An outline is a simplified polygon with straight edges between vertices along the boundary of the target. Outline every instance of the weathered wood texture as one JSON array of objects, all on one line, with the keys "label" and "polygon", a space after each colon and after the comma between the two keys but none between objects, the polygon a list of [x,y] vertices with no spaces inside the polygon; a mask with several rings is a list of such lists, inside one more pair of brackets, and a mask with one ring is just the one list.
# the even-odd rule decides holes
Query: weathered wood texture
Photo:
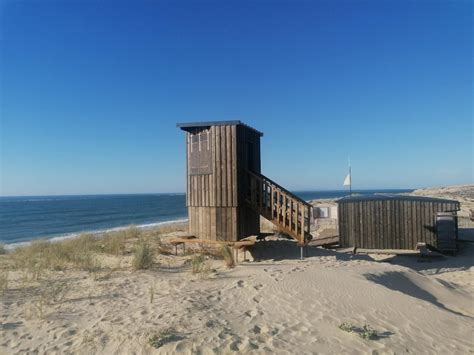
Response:
[{"label": "weathered wood texture", "polygon": [[436,221],[436,212],[459,211],[459,202],[445,200],[439,203],[433,199],[426,199],[418,198],[411,200],[405,197],[399,199],[392,197],[386,199],[380,198],[374,199],[354,199],[343,199],[338,202],[339,230],[341,247],[352,247],[372,249],[415,249],[418,242],[422,242],[437,247]]},{"label": "weathered wood texture", "polygon": [[[247,169],[260,173],[260,134],[247,126],[238,124],[220,124],[207,127],[199,127],[192,131],[186,133],[187,157],[187,193],[186,203],[188,207],[189,221],[189,232],[200,239],[230,241],[235,241],[260,232],[259,215],[248,206],[243,199],[244,190],[248,188]],[[202,148],[203,155],[196,154],[196,149]],[[199,134],[204,138],[200,148],[199,144]],[[209,144],[209,153],[204,148],[204,144]]]},{"label": "weathered wood texture", "polygon": [[236,144],[237,160],[237,165],[235,166],[238,182],[234,188],[236,188],[238,209],[237,214],[237,227],[239,239],[252,235],[256,235],[260,233],[260,216],[258,212],[251,208],[245,199],[250,189],[250,181],[248,173],[250,171],[257,173],[261,172],[260,136],[256,131],[249,129],[245,126],[237,126],[236,134],[237,134]]},{"label": "weathered wood texture", "polygon": [[209,137],[211,168],[209,174],[192,174],[192,169],[191,148],[193,147],[192,140],[194,135],[190,133],[186,133],[187,139],[187,169],[188,173],[187,182],[187,207],[237,207],[237,191],[233,188],[234,182],[237,182],[237,172],[235,168],[237,164],[237,155],[235,150],[236,126],[224,125],[219,126],[211,126],[208,133]]},{"label": "weathered wood texture", "polygon": [[247,203],[255,209],[261,215],[276,225],[281,231],[286,233],[298,241],[299,244],[306,244],[311,238],[310,232],[311,216],[311,205],[293,194],[275,182],[264,176],[258,173],[248,172],[250,180],[250,188],[246,197]]}]

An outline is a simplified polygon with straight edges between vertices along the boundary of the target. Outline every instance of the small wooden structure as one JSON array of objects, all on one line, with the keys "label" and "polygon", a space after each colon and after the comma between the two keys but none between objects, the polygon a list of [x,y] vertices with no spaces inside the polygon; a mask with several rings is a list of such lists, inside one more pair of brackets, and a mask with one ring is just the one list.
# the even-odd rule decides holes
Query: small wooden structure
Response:
[{"label": "small wooden structure", "polygon": [[338,201],[338,209],[340,246],[344,248],[348,247],[370,249],[415,249],[418,243],[425,243],[436,248],[438,247],[438,241],[436,220],[437,212],[456,212],[461,208],[458,201],[425,197],[398,195],[381,195],[344,197]]},{"label": "small wooden structure", "polygon": [[310,239],[311,206],[282,187],[261,174],[260,141],[263,133],[238,121],[178,123],[177,126],[186,132],[187,178],[186,199],[189,221],[189,233],[202,240],[237,241],[252,235],[258,235],[260,231],[260,216],[266,218],[303,245]]},{"label": "small wooden structure", "polygon": [[244,193],[249,187],[246,171],[260,173],[260,140],[262,133],[238,121],[219,121],[213,122],[180,123],[176,125],[186,132],[187,162],[187,186],[186,203],[188,208],[189,222],[189,232],[200,239],[228,241],[236,241],[260,232],[259,214],[244,202]]}]

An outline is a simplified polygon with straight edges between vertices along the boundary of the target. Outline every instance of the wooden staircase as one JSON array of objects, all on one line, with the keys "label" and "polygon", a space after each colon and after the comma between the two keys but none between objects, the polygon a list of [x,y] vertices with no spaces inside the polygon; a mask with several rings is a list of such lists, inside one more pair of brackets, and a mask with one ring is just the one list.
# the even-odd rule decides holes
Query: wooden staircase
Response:
[{"label": "wooden staircase", "polygon": [[270,179],[258,173],[247,171],[248,177],[247,191],[245,191],[245,198],[251,207],[262,216],[273,223],[281,231],[286,233],[296,240],[299,245],[306,245],[312,238],[310,233],[311,217],[311,205],[293,194],[281,186]]}]

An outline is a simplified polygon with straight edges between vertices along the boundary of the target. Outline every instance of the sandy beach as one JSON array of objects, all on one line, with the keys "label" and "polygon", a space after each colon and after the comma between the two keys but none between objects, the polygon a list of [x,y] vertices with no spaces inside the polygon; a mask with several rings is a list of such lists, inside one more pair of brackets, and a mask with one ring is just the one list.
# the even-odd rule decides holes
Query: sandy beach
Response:
[{"label": "sandy beach", "polygon": [[[425,258],[415,255],[398,255],[353,254],[317,247],[308,247],[306,258],[299,261],[299,249],[293,241],[274,236],[257,243],[235,267],[229,269],[216,250],[187,247],[184,256],[180,248],[177,257],[167,240],[185,233],[186,225],[180,224],[171,228],[152,230],[143,235],[131,235],[124,239],[125,247],[121,252],[96,254],[100,266],[86,271],[76,267],[65,267],[60,270],[43,269],[35,276],[31,269],[15,267],[15,254],[0,255],[2,272],[9,279],[3,288],[0,305],[0,352],[7,354],[101,354],[246,353],[259,353],[390,354],[468,354],[474,351],[472,335],[474,311],[474,245],[471,230],[462,230],[459,255]],[[154,251],[152,264],[147,270],[133,270],[133,249],[138,240],[146,240]],[[196,255],[203,255],[199,267],[194,271]]]},{"label": "sandy beach", "polygon": [[329,1],[75,1],[1,0],[0,129],[0,355],[285,354],[474,355],[474,203],[472,66],[473,36],[472,1],[355,0]]}]

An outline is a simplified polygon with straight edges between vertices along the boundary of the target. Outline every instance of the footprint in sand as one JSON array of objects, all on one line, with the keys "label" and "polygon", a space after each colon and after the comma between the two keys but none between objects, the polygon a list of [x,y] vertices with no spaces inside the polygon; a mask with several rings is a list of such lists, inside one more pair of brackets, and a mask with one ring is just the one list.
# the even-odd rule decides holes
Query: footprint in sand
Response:
[{"label": "footprint in sand", "polygon": [[257,284],[259,285],[254,286],[254,288],[257,292],[259,290],[264,286],[261,284]]},{"label": "footprint in sand", "polygon": [[244,281],[243,280],[239,280],[237,283],[238,288],[239,287],[243,287],[244,285]]},{"label": "footprint in sand", "polygon": [[308,265],[304,265],[306,266],[298,266],[292,269],[291,269],[289,273],[296,272],[301,272],[305,271],[306,268],[307,270]]},{"label": "footprint in sand", "polygon": [[257,325],[255,325],[252,330],[253,333],[256,334],[260,334],[261,332],[261,328]]},{"label": "footprint in sand", "polygon": [[243,314],[247,317],[252,318],[258,315],[263,315],[263,312],[262,311],[258,311],[254,309],[247,311]]},{"label": "footprint in sand", "polygon": [[269,276],[272,276],[274,280],[274,281],[278,282],[283,280],[283,277],[282,277],[277,274],[272,274]]},{"label": "footprint in sand", "polygon": [[263,298],[261,296],[257,296],[253,298],[253,300],[255,303],[259,303],[261,302]]},{"label": "footprint in sand", "polygon": [[238,352],[240,350],[239,347],[241,345],[241,341],[238,339],[236,340],[235,340],[229,345],[229,349],[232,351]]}]

